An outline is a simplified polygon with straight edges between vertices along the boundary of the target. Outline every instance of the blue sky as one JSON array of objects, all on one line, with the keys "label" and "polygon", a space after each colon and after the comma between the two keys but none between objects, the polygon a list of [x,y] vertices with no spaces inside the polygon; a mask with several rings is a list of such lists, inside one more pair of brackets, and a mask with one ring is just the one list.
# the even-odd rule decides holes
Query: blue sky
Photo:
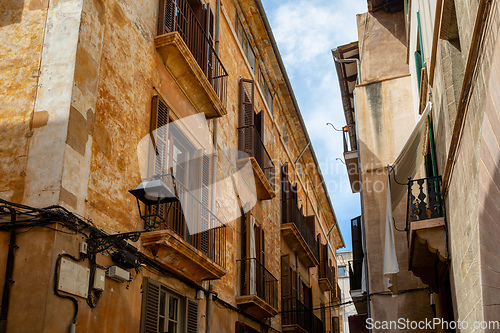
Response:
[{"label": "blue sky", "polygon": [[345,125],[343,110],[337,76],[331,54],[331,49],[357,40],[356,14],[367,12],[366,0],[262,0],[302,114],[323,173],[341,230],[346,244],[346,250],[351,248],[350,219],[360,215],[359,195],[351,193],[345,165],[336,159],[343,158],[342,133],[334,131],[331,126],[326,126],[327,121],[339,128]]}]

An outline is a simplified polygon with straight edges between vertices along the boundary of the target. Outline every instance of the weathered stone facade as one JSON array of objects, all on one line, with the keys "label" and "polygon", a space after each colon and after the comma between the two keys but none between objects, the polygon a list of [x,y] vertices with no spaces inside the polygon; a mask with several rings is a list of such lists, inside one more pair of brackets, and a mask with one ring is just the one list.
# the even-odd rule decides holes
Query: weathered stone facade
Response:
[{"label": "weathered stone facade", "polygon": [[[269,200],[258,200],[251,212],[265,232],[265,267],[277,280],[278,308],[281,312],[281,255],[293,257],[292,266],[312,293],[312,309],[335,304],[336,295],[318,288],[319,266],[309,268],[297,259],[297,252],[283,239],[281,231],[282,209],[280,185],[281,165],[288,163],[290,181],[297,184],[299,200],[304,216],[315,216],[315,230],[322,244],[328,244],[328,255],[335,265],[335,251],[344,245],[338,226],[325,238],[337,221],[313,150],[310,146],[300,160],[303,170],[301,177],[296,176],[294,162],[307,144],[309,139],[260,2],[222,0],[219,14],[220,40],[216,42],[220,59],[228,74],[226,101],[220,101],[181,40],[177,40],[176,56],[158,38],[159,1],[43,0],[27,0],[16,2],[4,1],[0,6],[0,39],[5,46],[0,50],[1,102],[0,109],[0,199],[33,207],[61,206],[86,219],[108,234],[130,232],[144,229],[135,198],[128,192],[142,182],[136,144],[151,131],[151,103],[153,96],[160,96],[169,107],[174,120],[202,112],[218,121],[217,150],[238,150],[238,122],[240,103],[240,78],[250,79],[255,82],[255,109],[264,113],[263,142],[275,165],[275,197]],[[18,228],[17,245],[6,332],[63,332],[68,330],[74,310],[70,301],[55,296],[53,290],[56,259],[61,252],[77,255],[79,244],[85,237],[42,228]],[[133,279],[126,284],[107,279],[97,307],[91,309],[80,296],[76,332],[141,332],[141,309],[146,276],[161,283],[186,299],[198,300],[197,332],[206,332],[208,282],[196,281],[187,282],[183,276],[152,270],[146,266],[131,274]],[[227,189],[218,187],[216,196],[221,220],[227,224],[225,244],[225,275],[213,282],[214,298],[210,328],[214,332],[235,332],[235,322],[241,322],[258,331],[282,330],[282,314],[267,319],[256,320],[239,308],[236,300],[240,292],[238,261],[241,257],[241,219],[225,220],[241,210],[238,200],[227,195]],[[237,16],[256,58],[256,64],[250,64],[237,33]],[[105,267],[114,265],[108,253],[98,253],[96,259],[98,266]],[[217,179],[224,177],[223,168],[229,162],[219,153]],[[132,244],[142,253],[154,260],[154,253],[140,242]],[[0,254],[0,278],[3,282],[7,253],[3,250]],[[9,233],[2,229],[0,243],[3,248],[7,248]],[[200,3],[211,8],[215,15],[218,3],[214,0]],[[214,136],[215,121],[208,119],[210,134]],[[325,330],[331,330],[331,317],[325,318]],[[265,85],[270,90],[272,106],[266,99]],[[180,323],[181,331],[187,331],[187,323]],[[285,127],[288,134],[286,143],[282,132]],[[53,224],[60,231],[67,230],[59,224]],[[201,300],[198,290],[206,290]],[[78,264],[89,268],[88,261]]]},{"label": "weathered stone facade", "polygon": [[[499,250],[498,239],[499,224],[497,220],[500,195],[498,179],[500,143],[499,137],[498,82],[498,60],[499,38],[498,1],[422,0],[396,2],[396,13],[371,12],[358,17],[361,70],[363,81],[372,79],[383,78],[381,83],[367,82],[356,86],[356,125],[358,132],[360,168],[363,185],[363,210],[366,233],[366,247],[369,272],[370,293],[379,291],[383,280],[382,271],[384,243],[385,191],[376,195],[365,193],[371,189],[365,185],[368,175],[364,165],[375,160],[375,167],[381,170],[388,164],[392,165],[427,105],[432,107],[425,129],[424,143],[415,154],[425,155],[426,161],[412,177],[433,179],[441,195],[436,196],[438,202],[429,207],[432,197],[421,199],[429,217],[416,217],[423,212],[412,205],[416,198],[408,197],[408,209],[403,201],[394,208],[396,249],[400,271],[397,275],[398,285],[403,280],[408,286],[400,289],[424,287],[410,272],[401,272],[407,268],[428,285],[435,305],[434,314],[430,311],[428,291],[421,292],[419,315],[413,305],[407,308],[397,301],[402,295],[386,301],[378,302],[372,296],[371,315],[376,321],[394,317],[385,312],[398,304],[398,317],[421,319],[433,317],[455,322],[457,332],[500,332],[498,299],[500,294]],[[376,40],[379,30],[369,24],[385,25],[392,34],[388,40],[393,40],[396,45],[388,46],[385,40],[371,46],[370,42]],[[433,222],[415,232],[413,225],[424,220]],[[375,83],[387,89],[387,94],[373,92]],[[415,268],[415,263],[429,268],[425,274]],[[444,201],[443,211],[434,216],[436,208],[441,205],[440,200]],[[386,171],[380,171],[379,182],[387,178]],[[448,331],[442,326],[435,326],[437,332]],[[406,66],[406,73],[392,74]],[[401,233],[396,230],[407,230],[408,239]],[[381,216],[375,222],[373,210]],[[412,241],[420,236],[421,245]],[[367,18],[379,16],[375,23]],[[399,83],[389,87],[391,80]],[[405,227],[403,220],[411,221]],[[426,314],[420,310],[427,306]]]}]

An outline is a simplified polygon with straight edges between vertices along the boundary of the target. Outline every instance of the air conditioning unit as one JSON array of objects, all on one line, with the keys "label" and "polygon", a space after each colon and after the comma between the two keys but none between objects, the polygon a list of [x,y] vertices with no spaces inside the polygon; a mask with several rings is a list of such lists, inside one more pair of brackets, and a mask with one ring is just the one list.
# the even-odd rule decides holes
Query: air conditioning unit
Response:
[{"label": "air conditioning unit", "polygon": [[130,273],[127,271],[117,266],[112,266],[107,269],[107,270],[106,274],[109,278],[118,282],[126,282],[130,280]]}]

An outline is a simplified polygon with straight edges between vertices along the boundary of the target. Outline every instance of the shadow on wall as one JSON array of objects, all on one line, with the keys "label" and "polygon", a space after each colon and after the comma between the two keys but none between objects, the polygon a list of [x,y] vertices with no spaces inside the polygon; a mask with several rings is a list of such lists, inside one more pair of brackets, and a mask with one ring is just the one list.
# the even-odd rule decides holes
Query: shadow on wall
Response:
[{"label": "shadow on wall", "polygon": [[[406,47],[407,42],[406,39],[406,26],[405,19],[403,10],[399,14],[396,20],[394,13],[388,13],[382,10],[380,10],[373,13],[364,14],[363,25],[365,26],[367,35],[364,37],[369,37],[368,34],[370,32],[374,32],[373,25],[369,22],[372,20],[377,21],[376,25],[382,26],[396,38],[400,43]],[[384,34],[379,34],[382,36]],[[376,30],[375,35],[376,37]]]},{"label": "shadow on wall", "polygon": [[[14,24],[21,22],[24,6],[25,0],[8,0],[3,2],[3,4],[0,4],[0,27],[8,26]],[[39,0],[38,2],[43,2]]]}]

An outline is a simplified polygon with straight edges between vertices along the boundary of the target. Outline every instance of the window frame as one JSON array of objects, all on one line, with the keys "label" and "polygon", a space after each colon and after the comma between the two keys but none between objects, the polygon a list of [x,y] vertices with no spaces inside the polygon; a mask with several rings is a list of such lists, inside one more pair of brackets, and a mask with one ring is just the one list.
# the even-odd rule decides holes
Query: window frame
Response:
[{"label": "window frame", "polygon": [[[160,282],[146,276],[143,280],[142,295],[140,333],[157,333],[154,329],[158,329],[158,333],[162,332],[167,332],[168,328],[169,322],[175,322],[177,325],[177,333],[191,333],[197,332],[198,326],[199,302],[190,298]],[[177,320],[173,321],[169,317],[170,297],[177,299]],[[189,306],[196,305],[195,318],[189,318],[190,311]],[[164,312],[163,316],[160,315],[162,305],[161,298],[164,297],[165,301],[163,302]],[[156,314],[150,312],[146,313],[147,311],[151,311],[151,306],[156,306],[157,311]],[[156,319],[156,323],[151,323],[151,315]],[[160,327],[161,317],[163,317],[163,328]],[[193,323],[196,327],[196,330],[192,327]],[[151,324],[156,327],[151,328]],[[195,322],[189,322],[195,319]]]}]

